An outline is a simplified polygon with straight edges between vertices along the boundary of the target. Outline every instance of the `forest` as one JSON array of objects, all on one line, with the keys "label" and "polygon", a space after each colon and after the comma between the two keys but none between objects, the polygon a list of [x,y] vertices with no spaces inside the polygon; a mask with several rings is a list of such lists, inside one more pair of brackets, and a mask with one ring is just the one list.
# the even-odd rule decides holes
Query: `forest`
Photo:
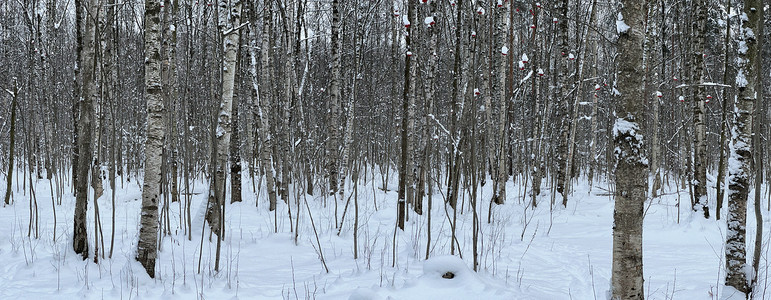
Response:
[{"label": "forest", "polygon": [[0,299],[581,299],[771,299],[771,152],[771,46],[767,45],[770,3],[760,0],[0,0],[0,195]]}]

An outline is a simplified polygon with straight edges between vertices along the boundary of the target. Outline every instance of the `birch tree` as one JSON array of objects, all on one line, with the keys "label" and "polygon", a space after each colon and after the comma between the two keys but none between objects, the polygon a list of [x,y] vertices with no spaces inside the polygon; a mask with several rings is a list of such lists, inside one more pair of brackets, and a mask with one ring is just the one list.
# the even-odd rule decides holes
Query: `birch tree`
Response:
[{"label": "birch tree", "polygon": [[18,84],[14,77],[13,86],[13,90],[5,90],[10,94],[11,98],[10,130],[9,136],[8,172],[7,170],[6,177],[6,189],[4,199],[4,204],[7,205],[11,204],[12,184],[14,165],[15,144],[16,128],[16,113],[18,104],[18,95],[19,91]]},{"label": "birch tree", "polygon": [[615,174],[616,190],[614,194],[615,202],[613,236],[613,255],[611,285],[611,298],[620,300],[635,299],[643,299],[643,264],[642,253],[643,207],[647,195],[648,161],[644,154],[644,125],[645,113],[643,83],[643,44],[645,37],[645,13],[649,1],[623,0],[620,4],[620,10],[617,16],[618,48],[619,55],[625,59],[618,61],[617,88],[621,95],[615,112],[616,118],[613,133],[616,163]]},{"label": "birch tree", "polygon": [[98,6],[98,0],[89,0],[86,9],[92,13],[80,16],[86,19],[83,37],[82,76],[83,89],[80,98],[78,128],[78,148],[79,158],[77,167],[78,171],[76,191],[76,201],[74,217],[74,231],[73,240],[75,252],[82,255],[83,259],[88,259],[88,248],[86,224],[86,216],[88,201],[88,179],[90,175],[93,145],[92,134],[92,124],[94,117],[93,103],[97,97],[96,81],[97,77],[96,52],[96,28],[97,24],[95,19]]},{"label": "birch tree", "polygon": [[[509,49],[507,44],[509,28],[508,19],[510,5],[509,1],[497,0],[494,11],[495,17],[495,23],[494,44],[497,51],[492,51],[493,59],[492,73],[495,74],[495,81],[492,82],[494,99],[497,105],[497,120],[491,119],[487,121],[490,123],[491,151],[490,163],[492,168],[493,192],[492,201],[497,204],[504,204],[506,197],[506,191],[505,186],[508,179],[507,158],[507,136],[505,132],[507,116],[506,96],[507,68]],[[491,105],[487,110],[492,111]]]},{"label": "birch tree", "polygon": [[693,55],[693,77],[691,81],[694,86],[691,88],[692,92],[693,123],[694,131],[693,140],[694,138],[694,196],[695,201],[692,207],[693,211],[702,211],[705,218],[709,218],[709,208],[707,205],[707,187],[706,182],[707,162],[706,139],[705,110],[705,101],[707,100],[706,89],[704,85],[706,72],[704,67],[705,43],[706,4],[704,0],[695,0],[693,3],[696,15],[696,20],[692,23],[693,37],[695,41]]},{"label": "birch tree", "polygon": [[158,206],[161,194],[161,168],[165,129],[164,118],[165,111],[161,78],[161,4],[159,0],[145,0],[145,97],[147,105],[147,138],[145,144],[145,173],[142,194],[142,204],[139,235],[136,258],[143,266],[151,278],[155,278],[155,263],[157,255],[158,215]]},{"label": "birch tree", "polygon": [[568,152],[569,122],[566,116],[568,109],[569,96],[571,88],[569,82],[571,77],[568,66],[569,62],[568,58],[573,55],[570,51],[568,39],[568,10],[569,0],[560,0],[556,2],[559,19],[556,20],[558,29],[558,46],[559,56],[556,63],[559,65],[559,71],[557,87],[557,107],[555,111],[557,124],[559,129],[559,135],[556,142],[557,175],[557,192],[562,195],[562,202],[563,206],[567,206],[568,189],[570,180],[570,170],[565,169],[570,165],[567,160],[568,156]]},{"label": "birch tree", "polygon": [[[233,126],[232,119],[232,113],[235,78],[237,71],[237,56],[240,39],[241,17],[241,0],[236,0],[220,1],[218,13],[220,22],[218,27],[223,37],[223,50],[224,56],[222,86],[222,95],[217,116],[217,125],[215,133],[216,141],[216,167],[214,177],[214,190],[209,193],[210,200],[207,212],[207,219],[213,231],[218,235],[220,241],[224,233],[224,211],[226,178],[229,170],[227,166],[231,135]],[[218,270],[219,254],[215,262],[215,270]],[[217,252],[219,253],[220,244],[218,240]]]},{"label": "birch tree", "polygon": [[411,33],[413,32],[413,28],[410,24],[415,23],[415,13],[416,15],[415,1],[407,0],[408,10],[403,19],[403,23],[406,29],[405,39],[406,49],[405,55],[404,86],[402,97],[402,104],[401,133],[400,140],[401,148],[399,160],[399,183],[397,213],[397,226],[403,230],[407,212],[407,204],[412,202],[414,193],[413,178],[413,167],[411,154],[413,149],[412,140],[413,135],[412,130],[414,126],[414,103],[413,88],[414,58]]},{"label": "birch tree", "polygon": [[[762,21],[763,0],[743,0],[743,12],[740,17],[740,29],[737,37],[738,53],[737,58],[738,68],[735,83],[738,91],[734,101],[733,124],[729,153],[728,170],[728,201],[727,226],[725,250],[726,278],[722,298],[743,299],[748,297],[752,291],[748,281],[749,266],[746,256],[747,201],[750,188],[752,153],[751,140],[753,124],[753,112],[757,98],[759,71],[757,67],[758,51],[758,38],[755,34]],[[736,293],[742,295],[737,298]]]},{"label": "birch tree", "polygon": [[[437,66],[437,33],[439,29],[437,25],[437,14],[436,16],[437,4],[435,0],[428,4],[428,11],[424,23],[427,39],[428,49],[425,75],[426,79],[424,83],[424,105],[423,120],[424,124],[421,135],[421,143],[418,156],[419,161],[417,165],[417,179],[418,183],[414,206],[414,211],[419,214],[423,214],[423,197],[425,193],[427,181],[429,181],[428,174],[430,166],[431,145],[435,140],[431,135],[432,129],[435,92],[435,81]],[[428,182],[429,189],[432,184]]]},{"label": "birch tree", "polygon": [[[261,143],[261,148],[260,159],[265,172],[266,182],[266,187],[269,199],[269,211],[275,211],[277,203],[275,187],[275,169],[273,166],[273,140],[270,132],[271,124],[271,117],[270,113],[272,92],[270,88],[270,73],[269,69],[270,59],[270,29],[272,25],[271,0],[265,0],[263,3],[263,18],[260,54],[261,64],[260,74],[258,78],[256,67],[256,54],[252,49],[250,53],[253,90],[252,91],[253,95],[257,100],[256,109],[254,110],[255,118],[259,120],[260,124],[259,133],[259,139]],[[256,24],[257,18],[257,11],[252,11],[252,19]],[[264,86],[261,90],[259,87],[260,79]],[[256,44],[256,36],[251,41]],[[250,49],[255,48],[253,44]]]},{"label": "birch tree", "polygon": [[332,78],[330,84],[330,96],[327,115],[328,137],[326,143],[326,155],[327,159],[326,166],[329,183],[329,195],[335,196],[338,188],[339,154],[340,117],[341,97],[340,93],[341,77],[341,48],[342,42],[340,36],[340,8],[339,0],[332,0],[332,7],[331,38],[331,66]]}]

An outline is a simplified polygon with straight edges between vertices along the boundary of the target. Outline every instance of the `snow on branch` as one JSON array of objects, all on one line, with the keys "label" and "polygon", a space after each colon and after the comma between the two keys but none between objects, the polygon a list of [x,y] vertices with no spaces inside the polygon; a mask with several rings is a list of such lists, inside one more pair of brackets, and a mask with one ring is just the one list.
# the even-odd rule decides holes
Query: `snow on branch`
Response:
[{"label": "snow on branch", "polygon": [[456,152],[459,152],[458,147],[459,143],[455,140],[453,136],[443,125],[442,123],[437,120],[433,114],[428,114],[428,117],[435,121],[440,128],[451,140],[453,144]]},{"label": "snow on branch", "polygon": [[249,25],[250,22],[248,21],[244,23],[243,23],[238,26],[234,28],[229,29],[223,32],[223,36],[229,35],[231,33],[237,30],[239,30],[243,27]]},{"label": "snow on branch", "polygon": [[631,28],[628,26],[624,21],[623,16],[620,11],[618,14],[618,16],[616,21],[617,33],[619,34],[624,33]]},{"label": "snow on branch", "polygon": [[682,84],[674,87],[677,88],[682,88],[696,86],[705,86],[724,87],[729,87],[727,88],[733,87],[730,85],[712,82],[703,82],[705,83],[697,84]]}]

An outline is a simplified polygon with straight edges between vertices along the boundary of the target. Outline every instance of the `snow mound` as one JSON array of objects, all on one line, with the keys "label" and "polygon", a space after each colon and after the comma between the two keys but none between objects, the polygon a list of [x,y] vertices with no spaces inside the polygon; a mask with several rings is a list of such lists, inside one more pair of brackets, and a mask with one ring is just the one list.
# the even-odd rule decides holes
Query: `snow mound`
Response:
[{"label": "snow mound", "polygon": [[360,289],[355,290],[348,299],[349,300],[380,300],[385,299],[376,293],[374,291],[362,288],[358,288]]},{"label": "snow mound", "polygon": [[357,288],[347,299],[351,300],[412,299],[441,299],[445,300],[458,299],[516,299],[514,291],[477,274],[469,268],[463,260],[455,256],[437,256],[425,261],[423,265],[423,274],[410,278],[406,278],[402,284],[396,284],[390,287]]},{"label": "snow mound", "polygon": [[469,283],[472,281],[479,281],[474,272],[470,270],[462,260],[455,256],[436,256],[438,257],[433,257],[424,262],[422,279],[428,281],[435,281],[440,284],[448,284],[453,285]]},{"label": "snow mound", "polygon": [[733,287],[729,286],[724,286],[724,287],[721,293],[720,300],[743,300],[747,299],[746,295],[742,292],[739,291]]}]

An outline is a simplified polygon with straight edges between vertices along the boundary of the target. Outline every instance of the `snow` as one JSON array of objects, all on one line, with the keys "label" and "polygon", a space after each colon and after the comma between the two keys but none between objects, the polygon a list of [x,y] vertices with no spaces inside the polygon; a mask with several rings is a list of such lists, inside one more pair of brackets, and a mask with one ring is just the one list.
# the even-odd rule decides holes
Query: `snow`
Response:
[{"label": "snow", "polygon": [[431,27],[433,23],[434,25],[434,20],[433,16],[429,16],[424,19],[424,24],[430,27],[430,25]]},{"label": "snow", "polygon": [[525,76],[520,80],[520,84],[522,84],[528,80],[529,79],[530,79],[533,74],[533,72],[531,69],[526,76]]},{"label": "snow", "polygon": [[743,68],[739,68],[737,72],[736,79],[736,86],[741,88],[742,87],[746,87],[748,84],[748,82],[744,74],[744,70]]},{"label": "snow", "polygon": [[741,39],[738,43],[738,47],[737,49],[740,54],[746,54],[748,50],[748,48],[746,42],[742,40]]},{"label": "snow", "polygon": [[636,132],[639,131],[639,127],[637,123],[629,121],[623,118],[618,118],[614,124],[613,131],[614,137],[618,137],[618,136],[627,134],[630,135],[636,135]]},{"label": "snow", "polygon": [[218,125],[216,129],[216,137],[219,138],[223,136],[226,132],[225,129]]},{"label": "snow", "polygon": [[[517,197],[526,189],[518,181],[508,180],[506,188],[510,193],[505,205],[493,206],[493,223],[481,222],[479,271],[473,271],[471,228],[474,220],[465,197],[465,211],[457,215],[458,241],[463,257],[450,256],[450,231],[441,197],[433,197],[432,248],[429,259],[425,260],[427,215],[411,215],[404,232],[396,231],[396,261],[392,261],[396,191],[381,191],[380,174],[372,168],[358,185],[360,210],[359,235],[359,259],[353,259],[353,214],[348,214],[339,237],[334,224],[334,205],[317,194],[306,199],[313,215],[329,273],[324,272],[306,208],[301,206],[298,244],[294,243],[285,203],[279,200],[277,224],[273,213],[267,211],[265,188],[255,192],[249,183],[243,185],[244,202],[231,204],[227,201],[226,238],[222,245],[222,269],[218,273],[213,270],[216,243],[208,240],[208,230],[202,231],[208,184],[203,178],[191,182],[193,227],[191,242],[179,224],[178,202],[170,207],[172,234],[161,237],[156,279],[149,278],[134,259],[141,203],[141,178],[119,178],[116,193],[115,251],[112,258],[82,261],[71,249],[73,198],[64,185],[62,204],[56,206],[58,220],[52,220],[51,190],[46,179],[33,180],[40,213],[40,239],[27,238],[29,194],[13,183],[14,204],[0,207],[0,223],[7,229],[0,232],[0,299],[411,299],[512,299],[516,300],[603,299],[610,281],[612,234],[614,202],[607,194],[608,183],[601,178],[591,190],[584,178],[576,184],[567,208],[556,207],[550,212],[548,202],[552,195],[547,188],[537,199],[543,205],[533,208]],[[678,200],[687,201],[688,190],[678,190],[676,184],[663,184],[662,197],[646,201],[643,237],[643,251],[646,299],[714,299],[710,295],[720,295],[723,300],[744,299],[725,286],[721,246],[724,240],[725,220],[705,219],[687,209],[677,209]],[[105,196],[99,199],[105,242],[109,252],[109,233],[112,228],[109,184],[105,184]],[[89,243],[93,246],[93,203],[91,199],[88,216]],[[748,243],[752,244],[755,227],[753,216],[749,214],[747,228]],[[493,185],[486,185],[479,190],[479,199],[490,199]],[[479,216],[487,216],[488,205],[480,205]],[[765,275],[766,260],[761,260],[761,283]],[[452,279],[442,278],[448,271],[456,275]],[[199,253],[201,257],[201,272],[197,273]],[[392,177],[388,186],[395,186],[397,178]],[[771,219],[764,205],[765,222]],[[52,238],[55,224],[57,231],[56,241]],[[255,193],[261,200],[255,208]],[[293,203],[293,222],[297,212]]]},{"label": "snow", "polygon": [[747,39],[755,39],[755,35],[752,29],[750,28],[743,28],[744,30],[744,38]]},{"label": "snow", "polygon": [[727,286],[723,289],[719,299],[722,300],[745,300],[747,299],[746,295],[742,292],[739,291],[733,287]]},{"label": "snow", "polygon": [[616,21],[617,33],[619,34],[624,33],[631,28],[628,26],[624,21],[623,16],[620,11],[618,14],[618,16]]},{"label": "snow", "polygon": [[501,51],[502,55],[507,55],[509,51],[508,47],[504,45],[503,47],[502,45]]}]

